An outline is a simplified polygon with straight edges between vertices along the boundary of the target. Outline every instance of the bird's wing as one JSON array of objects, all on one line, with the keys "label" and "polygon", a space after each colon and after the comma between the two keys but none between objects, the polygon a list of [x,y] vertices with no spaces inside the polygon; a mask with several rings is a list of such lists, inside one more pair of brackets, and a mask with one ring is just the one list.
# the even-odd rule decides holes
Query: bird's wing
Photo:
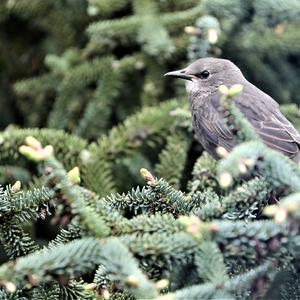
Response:
[{"label": "bird's wing", "polygon": [[288,121],[280,111],[277,103],[269,96],[253,86],[249,89],[245,89],[241,95],[235,102],[238,107],[255,129],[259,136],[262,138],[263,142],[271,148],[279,151],[292,158],[299,152],[300,140],[300,135],[290,122]]},{"label": "bird's wing", "polygon": [[218,109],[218,105],[217,102],[220,101],[216,98],[211,101],[207,102],[193,110],[193,119],[194,127],[201,131],[199,133],[198,131],[199,137],[203,144],[212,145],[214,148],[218,146],[224,147],[228,151],[232,149],[234,145],[234,139],[232,134],[225,122]]},{"label": "bird's wing", "polygon": [[[251,124],[265,144],[271,148],[279,151],[291,158],[295,157],[299,153],[300,141],[300,135],[290,122],[284,116],[280,111],[277,103],[269,96],[254,86],[250,85],[245,87],[243,91],[235,101],[235,103]],[[220,102],[220,95],[217,93],[212,96],[210,100],[192,110],[193,116],[194,128],[200,129],[199,138],[202,142],[215,147],[219,146],[223,147],[227,150],[230,150],[234,147],[235,143],[232,133],[224,121],[224,118],[221,114],[219,108]]]}]

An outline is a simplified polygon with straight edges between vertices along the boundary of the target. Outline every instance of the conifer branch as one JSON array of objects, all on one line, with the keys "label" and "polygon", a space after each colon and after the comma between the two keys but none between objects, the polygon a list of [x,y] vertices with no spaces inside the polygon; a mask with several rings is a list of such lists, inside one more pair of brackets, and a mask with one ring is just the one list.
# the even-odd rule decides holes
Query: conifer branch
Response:
[{"label": "conifer branch", "polygon": [[19,146],[23,144],[26,137],[31,136],[35,137],[38,140],[44,145],[51,144],[55,149],[55,154],[58,160],[62,162],[67,169],[68,169],[76,165],[80,164],[80,155],[81,151],[87,147],[87,142],[84,140],[74,135],[71,135],[59,130],[49,129],[12,129],[14,128],[6,130],[0,134],[1,143],[0,156],[0,161],[7,164],[9,161],[14,162],[20,158],[20,154],[18,150]]},{"label": "conifer branch", "polygon": [[247,174],[263,174],[266,181],[274,191],[275,190],[284,188],[290,191],[298,191],[300,187],[300,173],[296,164],[287,157],[277,151],[271,149],[259,142],[255,141],[250,141],[237,146],[233,150],[225,159],[220,162],[219,167],[219,174],[227,174],[227,177],[231,176],[231,183],[233,178],[238,178]]},{"label": "conifer branch", "polygon": [[90,157],[83,169],[83,180],[87,188],[95,192],[100,196],[105,196],[110,193],[115,191],[115,183],[113,179],[112,168],[111,163],[116,156],[121,157],[138,149],[144,144],[152,146],[166,138],[170,129],[176,121],[174,117],[169,114],[172,110],[180,105],[180,101],[173,100],[163,103],[157,107],[146,107],[140,112],[126,119],[125,123],[112,129],[107,135],[100,138],[97,144],[91,144],[89,148]]},{"label": "conifer branch", "polygon": [[188,139],[182,134],[175,133],[177,134],[170,135],[167,139],[165,149],[161,153],[159,157],[159,164],[156,165],[155,169],[156,173],[159,178],[163,178],[173,186],[173,187],[178,188],[180,187],[180,177],[185,165],[189,143]]}]

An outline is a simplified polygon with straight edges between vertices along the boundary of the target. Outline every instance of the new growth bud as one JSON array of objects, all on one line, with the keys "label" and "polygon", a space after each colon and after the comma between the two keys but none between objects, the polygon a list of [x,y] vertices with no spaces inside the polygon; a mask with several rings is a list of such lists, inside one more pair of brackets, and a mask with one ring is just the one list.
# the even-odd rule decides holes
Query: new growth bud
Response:
[{"label": "new growth bud", "polygon": [[93,282],[93,283],[86,284],[84,287],[85,290],[90,291],[95,290],[97,288],[97,284]]},{"label": "new growth bud", "polygon": [[234,84],[230,88],[226,87],[228,86],[222,85],[219,87],[219,91],[223,96],[232,98],[233,97],[240,93],[243,89],[243,86],[240,84]]},{"label": "new growth bud", "polygon": [[158,281],[157,281],[155,285],[156,289],[160,291],[161,290],[165,289],[166,288],[169,286],[169,280],[167,279],[162,279]]},{"label": "new growth bud", "polygon": [[74,184],[79,184],[81,181],[80,175],[80,171],[78,167],[75,167],[68,172],[68,177],[70,181]]},{"label": "new growth bud", "polygon": [[199,239],[201,239],[203,235],[203,231],[206,230],[207,230],[207,224],[206,224],[200,220],[197,216],[191,215],[193,216],[182,216],[178,219],[181,224],[185,227],[185,231],[191,235]]},{"label": "new growth bud", "polygon": [[137,288],[139,285],[139,279],[134,275],[130,275],[128,276],[126,281],[129,286]]},{"label": "new growth bud", "polygon": [[196,35],[200,34],[200,29],[194,26],[186,26],[184,29],[185,32],[190,35]]},{"label": "new growth bud", "polygon": [[1,282],[1,286],[2,284],[6,290],[10,293],[12,293],[16,292],[17,289],[14,283],[9,281],[4,281],[6,282]]},{"label": "new growth bud", "polygon": [[22,145],[19,148],[19,152],[23,155],[27,157],[29,159],[35,161],[40,161],[41,159],[40,153],[34,149],[28,146]]},{"label": "new growth bud", "polygon": [[210,44],[216,44],[218,40],[218,33],[219,33],[217,29],[213,28],[209,28],[211,29],[208,29],[208,33],[207,34],[208,40]]},{"label": "new growth bud", "polygon": [[16,181],[12,187],[11,186],[11,191],[12,193],[16,193],[20,191],[21,187],[21,182],[20,181]]},{"label": "new growth bud", "polygon": [[25,140],[26,145],[22,145],[19,147],[19,151],[21,154],[34,161],[41,161],[49,159],[53,154],[53,148],[51,145],[47,145],[47,146],[43,148],[40,142],[35,138],[31,136],[28,136]]},{"label": "new growth bud", "polygon": [[223,96],[227,96],[229,91],[227,86],[223,85],[219,86],[219,91]]},{"label": "new growth bud", "polygon": [[140,175],[146,180],[148,185],[153,186],[157,185],[156,184],[156,181],[152,174],[147,170],[147,169],[144,168],[140,169]]},{"label": "new growth bud", "polygon": [[42,148],[42,146],[40,142],[35,138],[31,136],[27,136],[29,137],[26,137],[25,142],[29,147],[33,148],[38,150],[38,149]]},{"label": "new growth bud", "polygon": [[216,148],[216,152],[220,158],[224,158],[228,156],[228,151],[223,147],[220,146]]},{"label": "new growth bud", "polygon": [[236,84],[232,86],[231,86],[228,92],[228,96],[231,97],[233,97],[240,93],[243,89],[243,86],[240,84]]},{"label": "new growth bud", "polygon": [[273,217],[275,222],[278,224],[280,224],[287,220],[288,214],[288,212],[286,208],[282,207],[279,205],[271,205],[266,207],[265,207],[263,211],[264,215],[271,217]]},{"label": "new growth bud", "polygon": [[221,186],[221,187],[226,188],[230,186],[232,184],[233,180],[233,179],[230,173],[226,172],[225,172],[221,174],[219,178],[219,182]]}]

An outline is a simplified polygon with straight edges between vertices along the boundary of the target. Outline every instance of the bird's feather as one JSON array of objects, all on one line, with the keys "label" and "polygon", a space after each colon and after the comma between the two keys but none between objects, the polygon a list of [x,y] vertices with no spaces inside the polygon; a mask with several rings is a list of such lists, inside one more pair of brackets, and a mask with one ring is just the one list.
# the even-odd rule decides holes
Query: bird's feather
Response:
[{"label": "bird's feather", "polygon": [[[255,129],[258,134],[266,145],[273,149],[281,151],[284,154],[292,158],[299,152],[300,140],[300,135],[290,122],[286,119],[279,109],[279,106],[271,97],[264,93],[253,85],[249,83],[245,88],[243,93],[237,98],[236,103],[237,106],[245,116]],[[244,99],[248,100],[246,105]]]},{"label": "bird's feather", "polygon": [[[280,111],[278,105],[271,97],[264,93],[253,85],[249,83],[244,87],[243,91],[234,102],[254,128],[265,144],[271,148],[279,151],[291,158],[295,157],[299,153],[300,141],[300,135],[290,122],[286,119]],[[220,112],[220,94],[216,91],[211,97],[192,110],[193,116],[194,128],[200,129],[198,136],[201,143],[208,146],[207,148],[221,146],[230,151],[234,147],[235,141],[232,133],[227,126]],[[217,156],[211,151],[212,155]]]},{"label": "bird's feather", "polygon": [[224,147],[227,151],[231,150],[234,146],[234,138],[232,133],[226,125],[223,118],[220,113],[217,107],[214,104],[213,106],[210,100],[194,109],[192,109],[193,119],[193,127],[197,128],[196,133],[198,138],[200,142],[209,153],[217,159],[215,148],[219,146]]}]

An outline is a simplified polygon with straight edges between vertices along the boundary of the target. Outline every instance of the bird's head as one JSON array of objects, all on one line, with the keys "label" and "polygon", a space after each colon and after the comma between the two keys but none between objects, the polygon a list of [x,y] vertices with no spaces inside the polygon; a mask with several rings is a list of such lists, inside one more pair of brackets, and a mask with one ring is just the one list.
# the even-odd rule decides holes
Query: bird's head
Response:
[{"label": "bird's head", "polygon": [[174,71],[164,74],[164,76],[167,76],[179,78],[186,80],[186,88],[189,95],[196,94],[203,92],[212,92],[218,89],[219,86],[223,84],[230,86],[234,84],[243,84],[245,79],[239,68],[235,64],[230,61],[225,59],[213,58],[202,58],[197,60],[185,68],[181,70]]}]

